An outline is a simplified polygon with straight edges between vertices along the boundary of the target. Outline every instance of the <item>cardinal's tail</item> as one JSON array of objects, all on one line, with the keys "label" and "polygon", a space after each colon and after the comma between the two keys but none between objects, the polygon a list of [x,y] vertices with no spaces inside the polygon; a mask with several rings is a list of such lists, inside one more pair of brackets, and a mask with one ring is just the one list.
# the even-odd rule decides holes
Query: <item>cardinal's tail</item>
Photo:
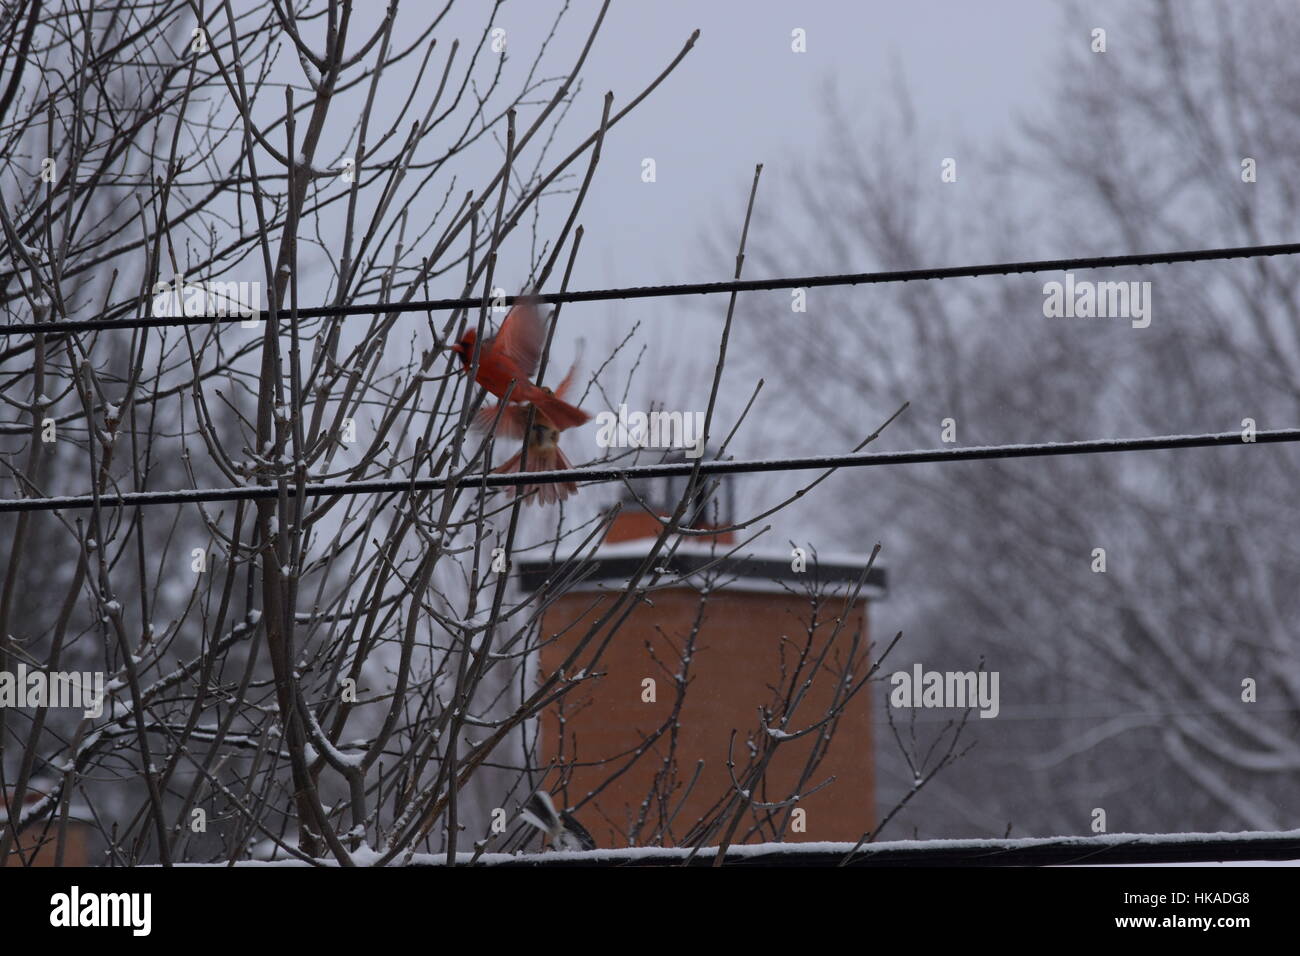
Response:
[{"label": "cardinal's tail", "polygon": [[[509,494],[517,493],[525,497],[525,503],[552,504],[566,499],[579,490],[575,482],[558,482],[560,483],[530,484],[509,488]],[[540,450],[534,447],[529,449],[527,465],[528,471],[549,471],[568,470],[572,467],[565,455],[558,447]],[[523,449],[496,469],[497,473],[509,474],[519,472]]]}]

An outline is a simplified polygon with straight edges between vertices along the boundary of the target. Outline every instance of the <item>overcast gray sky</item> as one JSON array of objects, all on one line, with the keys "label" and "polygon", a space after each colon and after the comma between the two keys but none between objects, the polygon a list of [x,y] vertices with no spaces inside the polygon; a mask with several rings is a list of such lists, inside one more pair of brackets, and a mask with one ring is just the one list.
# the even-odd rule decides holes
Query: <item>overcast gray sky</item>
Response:
[{"label": "overcast gray sky", "polygon": [[[1049,57],[1060,41],[1061,7],[1035,0],[1000,0],[975,4],[954,0],[914,0],[910,3],[758,0],[617,0],[610,9],[584,75],[584,90],[573,111],[573,120],[598,116],[603,91],[614,90],[617,105],[625,102],[675,54],[694,28],[702,31],[696,47],[674,74],[611,135],[583,215],[589,244],[574,279],[580,287],[723,278],[716,272],[729,264],[700,261],[698,237],[721,217],[736,219],[756,162],[765,162],[763,202],[779,197],[782,174],[791,162],[823,149],[823,103],[827,83],[835,82],[845,102],[867,117],[892,94],[891,74],[897,69],[914,97],[918,118],[939,159],[966,145],[989,145],[1014,132],[1013,115],[1037,106],[1050,78]],[[506,3],[501,18],[512,54],[523,60],[548,29],[559,4],[549,0]],[[575,50],[600,7],[596,0],[574,0],[561,49]],[[656,160],[657,182],[641,182],[641,162],[648,156]],[[791,31],[806,30],[807,53],[793,53]]]}]

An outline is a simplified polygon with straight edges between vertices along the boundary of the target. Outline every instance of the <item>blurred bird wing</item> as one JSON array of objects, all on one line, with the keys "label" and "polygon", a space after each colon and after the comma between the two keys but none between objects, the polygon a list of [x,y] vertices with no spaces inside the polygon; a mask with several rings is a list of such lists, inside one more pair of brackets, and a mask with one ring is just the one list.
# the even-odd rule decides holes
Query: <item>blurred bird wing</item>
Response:
[{"label": "blurred bird wing", "polygon": [[554,390],[555,396],[559,398],[564,399],[572,384],[579,360],[575,360],[565,377]]},{"label": "blurred bird wing", "polygon": [[550,834],[558,832],[562,826],[560,817],[549,794],[544,791],[537,791],[525,804],[519,813],[523,819],[544,832]]},{"label": "blurred bird wing", "polygon": [[562,815],[565,834],[563,838],[567,849],[584,850],[591,850],[596,848],[595,840],[587,829],[574,817],[566,812]]},{"label": "blurred bird wing", "polygon": [[536,301],[530,298],[519,298],[508,314],[494,340],[493,347],[517,364],[527,378],[532,378],[539,363],[544,340],[543,324]]},{"label": "blurred bird wing", "polygon": [[524,809],[519,812],[522,819],[544,833],[550,834],[551,830],[544,822],[527,809]]},{"label": "blurred bird wing", "polygon": [[476,413],[473,424],[481,431],[491,431],[495,425],[497,436],[513,438],[523,438],[527,417],[528,406],[524,404],[508,404],[498,418],[500,406],[496,404],[485,405]]}]

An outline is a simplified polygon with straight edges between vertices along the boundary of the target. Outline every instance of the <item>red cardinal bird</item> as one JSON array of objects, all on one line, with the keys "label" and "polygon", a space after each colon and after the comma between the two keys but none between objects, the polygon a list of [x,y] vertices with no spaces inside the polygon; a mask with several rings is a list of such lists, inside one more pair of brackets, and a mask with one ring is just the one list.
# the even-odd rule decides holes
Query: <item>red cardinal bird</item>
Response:
[{"label": "red cardinal bird", "polygon": [[[555,392],[532,383],[531,378],[536,372],[543,343],[543,327],[536,303],[528,299],[520,299],[512,308],[497,334],[483,343],[479,351],[479,362],[476,381],[495,396],[505,397],[508,390],[510,403],[532,403],[554,428],[562,430],[582,425],[592,417],[580,409],[563,401]],[[476,329],[470,328],[450,350],[459,354],[465,372],[471,367],[476,339]]]},{"label": "red cardinal bird", "polygon": [[[497,420],[499,405],[483,406],[476,416],[476,426],[491,431],[495,422],[497,434],[505,436],[523,438],[527,454],[526,468],[530,471],[566,470],[573,467],[559,446],[560,430],[541,408],[534,405],[533,423],[525,439],[524,433],[529,415],[529,406],[508,404]],[[517,493],[525,496],[525,503],[552,504],[566,499],[579,490],[574,482],[526,485],[509,488],[509,494]],[[494,470],[497,473],[514,473],[519,471],[525,448]],[[559,401],[568,392],[576,366],[576,362],[554,393],[554,398]]]}]

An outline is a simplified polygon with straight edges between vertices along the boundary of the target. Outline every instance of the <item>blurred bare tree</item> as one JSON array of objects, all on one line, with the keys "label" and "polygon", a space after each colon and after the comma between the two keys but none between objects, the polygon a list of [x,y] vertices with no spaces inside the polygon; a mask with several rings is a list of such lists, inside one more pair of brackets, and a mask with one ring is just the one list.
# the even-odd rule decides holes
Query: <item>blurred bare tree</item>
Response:
[{"label": "blurred bare tree", "polygon": [[[991,836],[1089,833],[1093,808],[1104,808],[1112,832],[1294,827],[1289,798],[1300,763],[1299,552],[1294,541],[1296,448],[1229,449],[915,467],[838,478],[842,493],[864,503],[848,530],[841,510],[828,540],[876,534],[887,516],[894,612],[910,636],[909,653],[934,666],[972,667],[980,657],[1003,677],[1001,718],[974,722],[977,751],[897,817],[902,836]],[[800,169],[795,206],[759,219],[752,259],[759,274],[825,273],[1295,241],[1299,199],[1298,11],[1285,4],[1158,3],[1074,8],[1069,24],[1111,23],[1109,54],[1091,52],[1085,28],[1067,33],[1050,110],[998,155],[963,154],[964,180],[940,185],[937,160],[921,162],[920,119],[901,90],[893,114],[868,120],[832,99],[821,157]],[[1081,275],[1080,280],[1151,280],[1155,317],[1147,329],[1121,319],[1044,318],[1044,275],[810,291],[806,315],[791,315],[789,302],[756,308],[750,340],[754,363],[846,440],[866,417],[910,399],[913,407],[890,431],[892,447],[936,447],[944,418],[953,418],[960,445],[1164,434],[1294,426],[1300,418],[1300,264],[1283,257]],[[947,200],[975,178],[988,188],[982,216],[961,218]],[[882,801],[911,787],[912,771],[882,754]],[[798,363],[788,356],[792,322],[798,326]],[[1105,550],[1105,573],[1094,570],[1097,548]]]}]

